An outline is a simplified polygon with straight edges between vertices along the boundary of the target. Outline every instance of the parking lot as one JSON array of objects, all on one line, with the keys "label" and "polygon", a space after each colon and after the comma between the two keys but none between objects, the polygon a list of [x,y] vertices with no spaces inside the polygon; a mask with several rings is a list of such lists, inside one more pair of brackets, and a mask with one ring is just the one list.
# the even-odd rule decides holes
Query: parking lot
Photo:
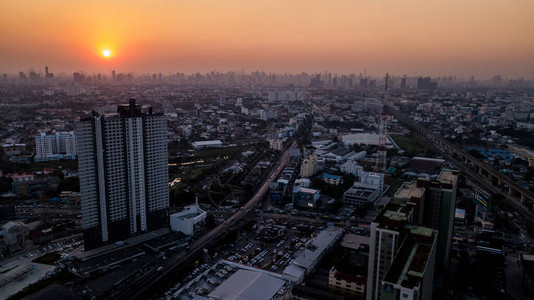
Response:
[{"label": "parking lot", "polygon": [[[216,289],[227,279],[240,270],[247,269],[251,270],[252,268],[226,261],[220,261],[212,265],[204,264],[199,266],[189,275],[185,278],[184,283],[177,283],[168,291],[164,295],[166,299],[176,299],[187,300],[195,298],[197,295],[204,296],[208,295]],[[286,282],[272,299],[282,299],[291,285],[291,282]],[[272,274],[271,272],[263,271],[266,274]],[[276,275],[280,278],[281,278],[281,275]]]},{"label": "parking lot", "polygon": [[257,223],[247,232],[241,233],[236,242],[221,252],[222,257],[218,253],[214,261],[224,258],[229,261],[244,265],[277,273],[281,273],[291,260],[296,252],[303,247],[305,242],[307,241],[317,228],[316,227],[290,221],[282,220],[276,220],[268,218],[257,217],[253,220]]}]

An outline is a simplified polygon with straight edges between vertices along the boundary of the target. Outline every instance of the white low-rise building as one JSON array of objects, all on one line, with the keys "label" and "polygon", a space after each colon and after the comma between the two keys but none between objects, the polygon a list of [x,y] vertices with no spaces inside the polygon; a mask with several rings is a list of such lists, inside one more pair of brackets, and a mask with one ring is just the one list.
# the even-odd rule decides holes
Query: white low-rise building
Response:
[{"label": "white low-rise building", "polygon": [[316,237],[309,240],[303,248],[296,254],[294,259],[290,263],[283,272],[282,275],[284,279],[299,283],[308,275],[313,272],[328,249],[332,247],[341,239],[343,232],[341,228],[330,227],[320,232]]},{"label": "white low-rise building", "polygon": [[[348,145],[355,145],[353,144],[362,145],[379,145],[379,134],[371,133],[353,133],[355,134],[351,134],[343,135],[341,139],[343,143],[343,144]],[[389,148],[395,147],[394,146],[389,135],[388,134],[386,141],[386,147]]]},{"label": "white low-rise building", "polygon": [[347,162],[343,163],[340,167],[340,171],[346,174],[351,174],[355,176],[359,176],[363,171],[363,166],[359,165],[355,160],[348,160]]},{"label": "white low-rise building", "polygon": [[368,202],[374,205],[377,201],[381,193],[378,185],[369,183],[355,182],[353,186],[346,191],[343,196],[343,203],[350,206],[357,207],[361,206]]},{"label": "white low-rise building", "polygon": [[192,205],[188,206],[181,212],[170,215],[170,225],[172,231],[179,231],[187,235],[192,236],[196,235],[205,225],[205,220],[207,215],[205,211],[201,210],[198,206]]}]

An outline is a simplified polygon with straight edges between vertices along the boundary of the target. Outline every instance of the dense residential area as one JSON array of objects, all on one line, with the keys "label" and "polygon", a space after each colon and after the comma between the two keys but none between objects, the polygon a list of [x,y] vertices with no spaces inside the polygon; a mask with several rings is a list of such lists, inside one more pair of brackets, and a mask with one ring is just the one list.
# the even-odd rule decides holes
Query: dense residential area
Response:
[{"label": "dense residential area", "polygon": [[252,299],[364,299],[531,299],[534,295],[534,95],[531,81],[494,79],[486,81],[462,80],[451,77],[377,77],[324,73],[276,74],[260,72],[146,74],[116,73],[104,74],[76,73],[72,76],[4,76],[0,81],[1,128],[0,179],[0,299],[38,299],[52,294],[77,299]]}]

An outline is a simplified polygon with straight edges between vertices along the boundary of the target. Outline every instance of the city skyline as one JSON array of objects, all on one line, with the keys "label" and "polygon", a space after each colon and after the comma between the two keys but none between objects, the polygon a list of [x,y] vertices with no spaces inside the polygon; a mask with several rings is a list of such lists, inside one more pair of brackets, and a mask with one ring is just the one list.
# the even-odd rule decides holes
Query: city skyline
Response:
[{"label": "city skyline", "polygon": [[[534,27],[534,22],[527,13],[534,9],[534,3],[522,0],[505,3],[486,1],[431,3],[420,1],[401,2],[387,1],[363,3],[348,1],[329,3],[317,1],[268,2],[166,1],[147,2],[137,1],[92,2],[88,3],[56,0],[35,3],[26,1],[0,3],[0,34],[3,38],[0,56],[4,58],[0,67],[0,73],[16,73],[48,65],[58,74],[83,70],[90,73],[108,73],[112,70],[143,73],[198,72],[244,70],[248,72],[262,70],[268,73],[317,73],[326,71],[342,74],[361,73],[366,69],[369,75],[382,76],[386,73],[413,76],[457,76],[463,78],[475,77],[487,79],[499,74],[504,77],[521,77],[532,78],[534,74],[534,40],[528,37],[528,29]],[[110,51],[109,57],[102,55],[105,49]]]}]

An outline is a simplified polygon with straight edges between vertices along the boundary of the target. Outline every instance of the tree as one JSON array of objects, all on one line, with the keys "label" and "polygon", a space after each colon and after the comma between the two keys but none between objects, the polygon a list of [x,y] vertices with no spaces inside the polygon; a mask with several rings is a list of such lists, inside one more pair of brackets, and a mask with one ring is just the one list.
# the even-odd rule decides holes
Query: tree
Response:
[{"label": "tree", "polygon": [[216,221],[214,216],[210,214],[208,214],[206,218],[205,223],[206,229],[210,230],[216,226]]},{"label": "tree", "polygon": [[343,206],[343,202],[340,200],[336,199],[330,206],[330,211],[332,212],[336,212]]},{"label": "tree", "polygon": [[0,177],[0,194],[2,194],[11,191],[13,181],[11,178],[7,177]]},{"label": "tree", "polygon": [[78,192],[80,191],[79,184],[79,177],[69,177],[64,179],[58,186],[58,193],[60,193],[63,191],[73,191]]}]

